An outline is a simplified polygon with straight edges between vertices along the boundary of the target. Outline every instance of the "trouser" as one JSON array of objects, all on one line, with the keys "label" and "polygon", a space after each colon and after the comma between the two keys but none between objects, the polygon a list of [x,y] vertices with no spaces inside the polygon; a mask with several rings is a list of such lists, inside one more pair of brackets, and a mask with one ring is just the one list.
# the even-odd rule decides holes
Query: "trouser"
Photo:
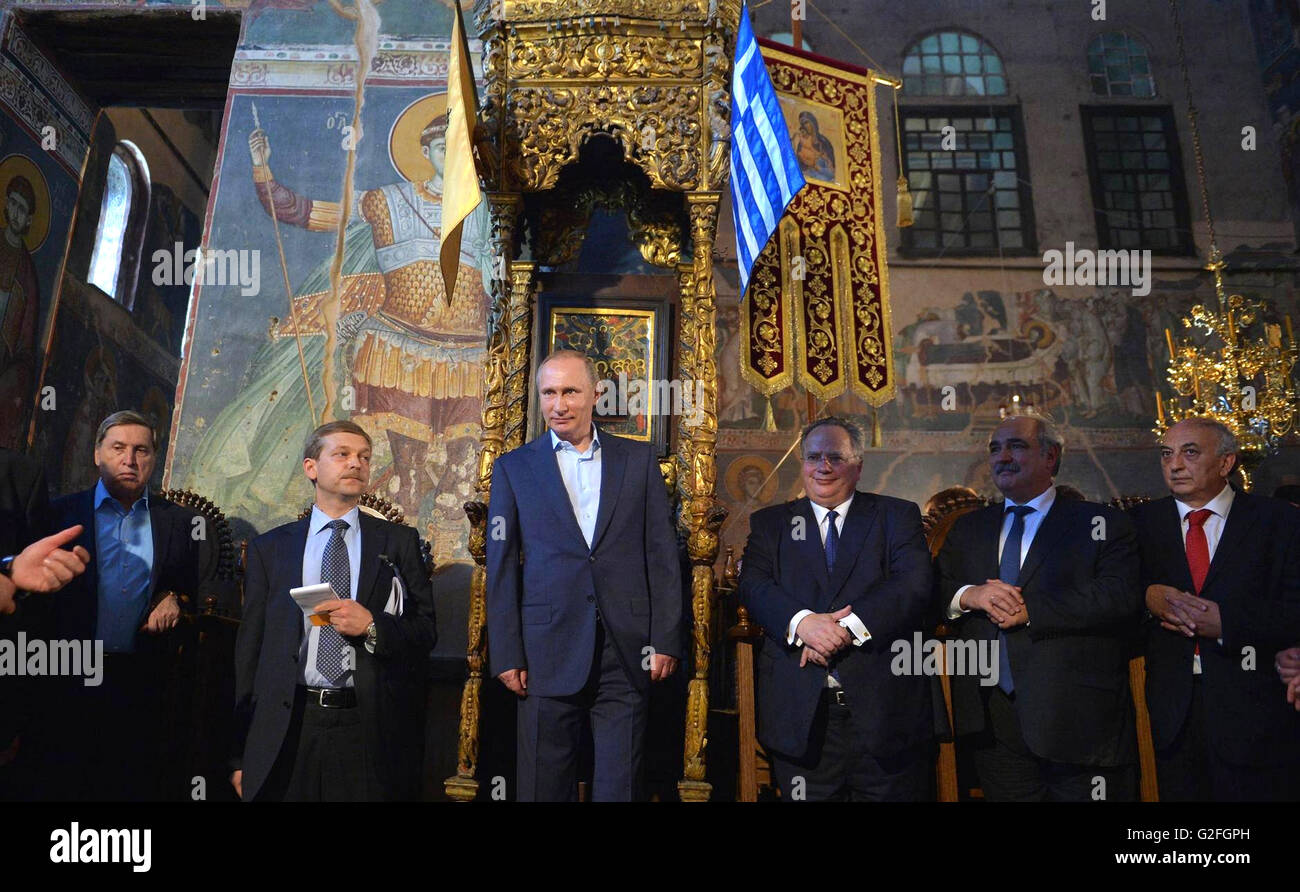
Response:
[{"label": "trouser", "polygon": [[577,772],[579,752],[588,725],[594,749],[592,796],[593,801],[635,801],[642,798],[642,766],[648,702],[648,693],[635,687],[619,657],[612,639],[598,622],[591,672],[582,690],[568,697],[546,697],[530,694],[518,702],[517,745],[517,801],[575,801],[577,794]]},{"label": "trouser", "polygon": [[784,801],[928,801],[934,798],[934,752],[931,744],[914,747],[886,757],[875,757],[856,744],[851,719],[852,713],[842,694],[827,688],[823,693],[812,723],[809,752],[797,760],[771,751],[773,772]]},{"label": "trouser", "polygon": [[972,757],[985,798],[989,801],[1134,801],[1137,797],[1137,769],[1135,764],[1107,767],[1049,761],[1033,754],[1025,744],[1013,697],[995,686],[988,689],[986,704],[986,732],[971,737]]}]

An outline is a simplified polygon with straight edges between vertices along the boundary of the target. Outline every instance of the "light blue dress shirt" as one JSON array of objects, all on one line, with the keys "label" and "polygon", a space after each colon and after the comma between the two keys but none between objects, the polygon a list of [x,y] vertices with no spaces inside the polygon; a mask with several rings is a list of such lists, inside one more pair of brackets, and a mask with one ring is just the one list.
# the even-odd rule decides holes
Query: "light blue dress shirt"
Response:
[{"label": "light blue dress shirt", "polygon": [[601,464],[600,444],[597,430],[593,424],[592,441],[586,452],[581,453],[570,443],[560,439],[552,430],[550,434],[560,473],[578,524],[586,542],[590,548],[594,534],[600,498]]},{"label": "light blue dress shirt", "polygon": [[[335,520],[313,505],[302,565],[302,583],[303,587],[320,584],[322,563],[326,546],[333,532],[326,525]],[[300,646],[300,683],[316,687],[331,687],[330,682],[316,670],[317,649],[321,627],[313,625],[304,614],[303,620],[304,632]],[[349,559],[351,598],[356,599],[358,585],[361,550],[360,510],[355,507],[340,518],[350,524],[342,535]],[[346,671],[341,684],[345,687],[354,687],[353,671]],[[348,664],[355,667],[355,652]]]},{"label": "light blue dress shirt", "polygon": [[155,558],[147,489],[128,511],[109,494],[102,480],[97,483],[93,497],[94,509],[96,559],[98,567],[96,638],[103,641],[105,652],[134,653],[136,633],[146,620],[151,593],[153,563]]}]

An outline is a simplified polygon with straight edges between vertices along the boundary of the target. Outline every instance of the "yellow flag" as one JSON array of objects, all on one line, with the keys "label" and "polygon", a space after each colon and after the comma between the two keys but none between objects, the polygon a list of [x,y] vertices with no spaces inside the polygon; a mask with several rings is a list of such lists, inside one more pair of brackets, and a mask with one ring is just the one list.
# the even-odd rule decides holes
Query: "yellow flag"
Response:
[{"label": "yellow flag", "polygon": [[456,0],[448,81],[448,121],[446,135],[442,203],[442,224],[440,262],[447,302],[451,302],[458,272],[463,222],[481,202],[482,195],[472,149],[472,135],[477,113],[477,101],[475,85],[461,8]]}]

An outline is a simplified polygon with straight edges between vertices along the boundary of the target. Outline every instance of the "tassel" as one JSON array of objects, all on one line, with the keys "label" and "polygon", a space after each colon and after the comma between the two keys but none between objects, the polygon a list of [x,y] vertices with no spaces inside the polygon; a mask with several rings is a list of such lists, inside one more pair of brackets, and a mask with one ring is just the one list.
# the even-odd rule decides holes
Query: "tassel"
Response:
[{"label": "tassel", "polygon": [[911,227],[914,221],[913,206],[913,198],[910,192],[909,185],[906,177],[900,176],[897,181],[897,224],[899,228]]},{"label": "tassel", "polygon": [[871,444],[872,448],[881,448],[883,440],[881,427],[878,415],[878,409],[872,407],[872,423]]},{"label": "tassel", "polygon": [[778,429],[776,425],[771,398],[770,395],[766,397],[766,404],[764,430],[768,432],[776,432]]}]

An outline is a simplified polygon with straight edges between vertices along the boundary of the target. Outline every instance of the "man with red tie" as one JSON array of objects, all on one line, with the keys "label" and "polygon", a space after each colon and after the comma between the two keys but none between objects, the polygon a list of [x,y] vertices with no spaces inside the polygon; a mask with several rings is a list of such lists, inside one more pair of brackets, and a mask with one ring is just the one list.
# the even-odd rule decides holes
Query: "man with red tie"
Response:
[{"label": "man with red tie", "polygon": [[1213,418],[1192,417],[1169,427],[1160,446],[1162,472],[1172,495],[1134,508],[1141,552],[1143,589],[1150,618],[1146,640],[1146,693],[1156,751],[1159,792],[1162,801],[1293,801],[1300,798],[1300,714],[1287,704],[1285,687],[1274,668],[1274,656],[1300,637],[1300,511],[1283,501],[1236,491],[1227,483],[1240,451],[1234,434]]}]

